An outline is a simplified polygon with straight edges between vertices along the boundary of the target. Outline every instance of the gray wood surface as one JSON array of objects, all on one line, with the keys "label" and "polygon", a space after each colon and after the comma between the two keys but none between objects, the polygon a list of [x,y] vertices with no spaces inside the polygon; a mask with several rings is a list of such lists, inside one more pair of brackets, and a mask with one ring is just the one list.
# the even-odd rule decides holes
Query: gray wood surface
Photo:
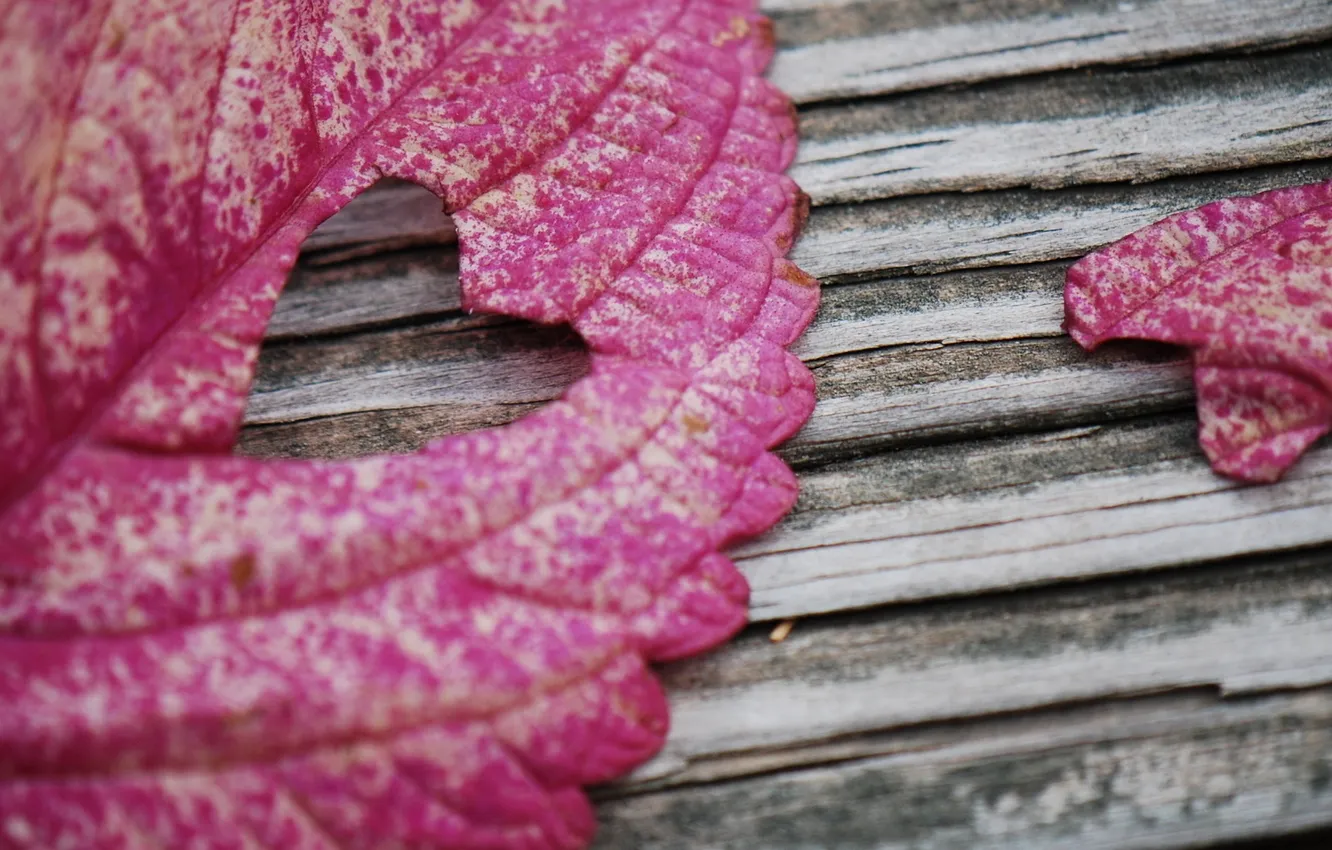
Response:
[{"label": "gray wood surface", "polygon": [[305,241],[303,250],[313,255],[314,264],[326,264],[385,251],[422,245],[445,244],[456,241],[456,231],[451,220],[443,211],[441,201],[430,193],[413,184],[386,179],[376,187],[375,191],[364,194],[356,204],[346,207],[320,225]]},{"label": "gray wood surface", "polygon": [[[663,669],[675,722],[664,752],[631,776],[599,790],[602,850],[745,848],[869,850],[1034,850],[1209,847],[1264,836],[1284,848],[1297,831],[1332,826],[1332,446],[1318,446],[1274,487],[1241,488],[1210,473],[1197,445],[1189,364],[1178,350],[1119,343],[1087,356],[1061,333],[1063,276],[1071,260],[1170,213],[1224,197],[1332,177],[1332,9],[1329,0],[1002,0],[767,0],[780,50],[771,75],[801,102],[802,144],[794,174],[817,204],[792,256],[825,284],[820,317],[794,348],[816,374],[820,401],[808,425],[779,451],[801,477],[801,501],[779,527],[731,552],[751,583],[753,626],[722,650]],[[456,235],[433,197],[413,186],[381,183],[312,236],[272,321],[240,443],[248,454],[321,457],[411,450],[437,436],[511,421],[557,396],[586,370],[586,349],[572,332],[459,310]]]},{"label": "gray wood surface", "polygon": [[763,0],[762,6],[775,18],[780,49],[770,74],[798,103],[887,93],[1102,64],[1138,62],[1228,50],[1261,48],[1321,39],[1332,35],[1332,18],[1327,0],[1136,0],[1132,2],[1025,0],[986,3],[925,0],[874,3],[861,0]]},{"label": "gray wood surface", "polygon": [[[982,718],[962,727],[908,729],[876,741],[886,756],[832,751],[821,754],[821,766],[790,770],[756,763],[758,776],[611,799],[602,804],[598,850],[721,850],[725,848],[876,850],[1146,850],[1165,847],[1215,847],[1244,838],[1285,835],[1332,823],[1332,694],[1325,690],[1240,701],[1202,697],[1112,702],[996,720]],[[1287,841],[1272,841],[1270,848],[1290,847]]]},{"label": "gray wood surface", "polygon": [[765,754],[770,764],[803,761],[796,750],[882,729],[1183,688],[1207,687],[1227,696],[1320,685],[1332,681],[1332,557],[1322,553],[1296,553],[1196,570],[1034,593],[873,610],[841,620],[801,620],[781,644],[771,644],[762,629],[753,630],[723,653],[672,667],[666,677],[672,689],[673,735],[664,751],[621,786],[665,778],[681,785],[703,772],[716,779],[730,766]]},{"label": "gray wood surface", "polygon": [[1231,196],[1332,178],[1332,161],[1321,159],[1308,163],[1224,172],[1137,185],[1114,184],[1071,187],[1060,191],[1014,190],[973,193],[948,193],[815,208],[802,237],[793,248],[791,257],[826,283],[909,272],[929,272],[1041,262],[1079,256],[1169,214],[1227,196]]},{"label": "gray wood surface", "polygon": [[1332,49],[1314,49],[1212,62],[1002,82],[971,91],[934,91],[886,100],[858,101],[810,109],[802,116],[800,153],[790,173],[817,204],[853,202],[934,191],[970,191],[1017,186],[1052,188],[1091,182],[1151,181],[1166,176],[1315,158],[1332,154]]}]

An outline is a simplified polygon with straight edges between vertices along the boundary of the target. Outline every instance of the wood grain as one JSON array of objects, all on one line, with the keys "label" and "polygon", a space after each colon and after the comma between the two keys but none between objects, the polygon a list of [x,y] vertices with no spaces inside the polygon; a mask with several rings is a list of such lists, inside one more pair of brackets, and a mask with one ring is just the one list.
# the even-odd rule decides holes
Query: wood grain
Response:
[{"label": "wood grain", "polygon": [[[895,195],[1032,186],[1042,188],[1112,181],[1142,181],[1198,171],[1332,157],[1332,93],[1323,70],[1332,60],[1330,48],[1273,61],[1274,67],[1226,78],[1237,93],[1195,91],[1182,96],[1171,90],[1107,94],[1099,76],[1093,82],[1059,83],[1034,92],[1022,87],[960,107],[967,95],[922,95],[914,106],[895,103],[807,113],[800,158],[792,173],[819,204],[870,201],[815,209],[792,256],[809,272],[829,283],[843,276],[908,269],[928,271],[1070,257],[1119,237],[1168,213],[1220,197],[1328,178],[1332,167],[1326,160],[1243,172],[1202,181],[1174,180],[1147,187],[1087,186],[1064,192],[1000,192],[961,197],[945,194],[885,201]],[[326,224],[348,215],[348,224],[306,244],[304,269],[439,241],[420,234],[420,207],[438,204],[423,188],[395,184],[366,191]],[[1070,115],[1087,104],[1105,105],[1121,113]],[[1032,114],[1031,121],[1005,119],[1011,103]],[[348,241],[359,220],[376,221],[358,241]],[[1088,234],[1076,242],[1063,239],[1066,231]],[[386,304],[373,313],[405,315]],[[1247,106],[1255,101],[1276,104],[1258,111]],[[1167,81],[1188,75],[1171,69]],[[870,253],[846,249],[864,244]]]},{"label": "wood grain", "polygon": [[1322,160],[1309,163],[1173,179],[1142,185],[1094,185],[1051,191],[1013,189],[972,194],[941,194],[817,208],[811,215],[802,237],[793,248],[792,258],[804,269],[827,283],[910,272],[919,273],[1040,262],[1075,257],[1122,237],[1169,214],[1228,196],[1251,194],[1279,187],[1314,182],[1332,177],[1332,162]]},{"label": "wood grain", "polygon": [[264,424],[363,411],[395,409],[433,404],[528,404],[552,400],[586,372],[587,356],[580,342],[568,328],[545,328],[490,319],[479,329],[467,316],[398,330],[338,337],[285,347],[262,362],[249,399],[246,422]]},{"label": "wood grain", "polygon": [[[1237,561],[1163,575],[878,610],[831,619],[800,620],[784,643],[772,644],[761,629],[752,629],[719,654],[669,665],[663,672],[672,696],[673,733],[661,755],[616,787],[623,790],[721,780],[752,769],[760,758],[784,767],[829,760],[826,746],[855,745],[855,738],[895,728],[1191,688],[1206,688],[1229,699],[1332,681],[1332,556],[1312,552]],[[871,753],[876,744],[862,745],[859,755]]]},{"label": "wood grain", "polygon": [[798,103],[865,96],[1104,64],[1155,61],[1228,50],[1264,48],[1322,39],[1332,36],[1332,20],[1326,0],[1218,0],[1202,3],[1185,0],[1138,0],[1134,2],[1056,2],[1052,0],[1007,0],[997,3],[963,3],[935,0],[907,3],[871,3],[854,0],[764,0],[761,7],[773,16],[781,46],[770,74]]},{"label": "wood grain", "polygon": [[[779,619],[928,597],[1012,588],[1030,584],[1178,565],[1237,555],[1332,542],[1332,450],[1318,449],[1306,456],[1280,483],[1260,489],[1241,487],[1212,473],[1203,459],[1195,455],[1146,465],[1132,460],[1123,468],[945,496],[876,503],[870,500],[838,512],[803,512],[757,540],[740,546],[733,554],[752,585],[751,617],[756,620]],[[855,472],[871,476],[872,465]]]},{"label": "wood grain", "polygon": [[1189,365],[1173,348],[1120,342],[1088,355],[1068,339],[1021,340],[980,345],[931,345],[863,352],[814,364],[819,399],[814,414],[804,428],[781,449],[784,457],[802,467],[855,454],[938,440],[972,438],[1015,430],[1036,430],[1097,422],[1188,406],[1193,398]]},{"label": "wood grain", "polygon": [[1287,836],[1273,847],[1322,847],[1317,841],[1296,844],[1291,833],[1332,824],[1332,693],[1324,690],[1237,703],[1178,699],[1030,715],[1010,721],[981,721],[920,734],[911,729],[883,743],[895,753],[782,772],[756,770],[754,777],[609,800],[601,804],[597,850],[707,850],[836,848],[844,850],[1171,850],[1266,836]]},{"label": "wood grain", "polygon": [[978,342],[1062,335],[1062,290],[1068,263],[1051,263],[932,275],[874,279],[824,287],[816,320],[791,348],[808,363],[860,351],[912,344]]},{"label": "wood grain", "polygon": [[1026,81],[1011,80],[964,92],[932,92],[880,101],[856,102],[808,109],[801,116],[802,139],[796,163],[790,173],[817,204],[854,202],[917,193],[1030,186],[1046,189],[1088,183],[1156,180],[1166,176],[1319,158],[1332,153],[1332,49],[1320,47],[1268,56]]},{"label": "wood grain", "polygon": [[444,212],[440,199],[421,186],[398,180],[385,178],[358,196],[356,200],[322,223],[303,243],[301,250],[317,263],[329,263],[380,252],[424,245],[450,244],[456,241],[456,231],[451,220]]},{"label": "wood grain", "polygon": [[460,291],[458,285],[458,258],[455,250],[437,249],[383,253],[355,262],[342,261],[326,266],[303,264],[297,267],[282,294],[266,333],[267,345],[297,337],[340,334],[404,322],[417,323],[456,313],[460,310]]}]

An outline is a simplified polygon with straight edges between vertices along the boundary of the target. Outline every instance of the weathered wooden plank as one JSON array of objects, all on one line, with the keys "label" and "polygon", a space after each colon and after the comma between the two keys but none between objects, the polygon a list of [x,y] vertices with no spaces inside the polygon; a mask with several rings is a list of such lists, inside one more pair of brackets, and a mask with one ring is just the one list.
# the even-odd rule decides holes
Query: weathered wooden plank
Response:
[{"label": "weathered wooden plank", "polygon": [[[832,284],[879,274],[930,273],[944,270],[1039,262],[1075,257],[1171,213],[1223,197],[1320,180],[1332,176],[1332,163],[1326,161],[1249,170],[1199,177],[1181,177],[1138,186],[1092,186],[1053,191],[1008,190],[969,195],[943,194],[819,208],[814,210],[791,256],[807,271]],[[423,252],[405,257],[378,257],[345,267],[298,270],[274,317],[269,334],[279,337],[309,333],[341,331],[407,317],[415,310],[430,315],[457,305],[455,252]],[[337,284],[325,293],[319,287],[323,282]]]},{"label": "weathered wooden plank", "polygon": [[[842,486],[860,490],[865,500],[837,508],[801,510],[771,532],[732,551],[752,586],[751,613],[755,619],[776,619],[934,596],[968,593],[1172,565],[1332,541],[1332,448],[1312,450],[1279,484],[1261,488],[1241,487],[1211,472],[1199,453],[1147,463],[1144,455],[1124,459],[1122,467],[938,495],[922,494],[900,499],[866,493],[886,464],[907,463],[919,469],[922,461],[905,454],[878,457],[835,471],[809,471],[801,479],[807,491],[825,486],[819,478],[830,475]],[[1061,435],[1037,435],[1023,439],[1025,451],[1039,453],[1041,442]],[[987,446],[964,462],[983,462]],[[1072,440],[1090,435],[1074,430]]]},{"label": "weathered wooden plank", "polygon": [[1152,61],[1227,50],[1263,48],[1332,37],[1332,18],[1327,0],[1215,0],[1203,3],[1180,0],[1097,1],[1011,0],[1001,3],[961,3],[937,0],[907,3],[851,0],[764,0],[761,7],[773,17],[780,48],[770,72],[771,78],[799,102],[872,95],[1101,64]]},{"label": "weathered wooden plank", "polygon": [[1181,177],[1143,185],[1100,185],[1053,191],[1017,190],[911,197],[815,209],[791,256],[805,270],[826,282],[911,271],[918,273],[1046,261],[1074,257],[1119,238],[1173,212],[1232,195],[1250,194],[1282,186],[1314,182],[1332,177],[1332,163],[1325,161],[1194,177]]},{"label": "weathered wooden plank", "polygon": [[1014,747],[1016,739],[1040,734],[1044,743],[1054,745],[1086,740],[1090,736],[1110,739],[1130,729],[1141,733],[1172,719],[1198,724],[1218,708],[1219,699],[1225,699],[1222,710],[1249,703],[1269,703],[1262,695],[1221,697],[1214,687],[1197,688],[1175,688],[1151,694],[1114,697],[956,720],[917,724],[812,741],[788,747],[750,750],[659,763],[598,789],[597,797],[603,800],[699,783],[724,781],[768,773],[907,752],[929,750],[1002,736],[1004,747]]},{"label": "weathered wooden plank", "polygon": [[[934,750],[965,741],[974,743],[1000,733],[1006,738],[1039,735],[1050,745],[1082,740],[1091,735],[1112,739],[1130,728],[1140,733],[1175,715],[1182,722],[1205,726],[1207,716],[1223,698],[1222,711],[1246,704],[1280,702],[1261,695],[1221,697],[1213,687],[1199,688],[1174,688],[1151,694],[1115,697],[957,720],[912,725],[839,737],[771,750],[758,749],[674,763],[668,771],[664,762],[652,766],[660,773],[645,770],[595,790],[596,799],[610,800],[684,786],[744,778],[771,773],[913,751]],[[999,742],[1000,747],[1014,747],[1014,740]],[[1305,694],[1321,689],[1298,689]],[[1284,846],[1262,850],[1289,850]]]},{"label": "weathered wooden plank", "polygon": [[[903,198],[815,209],[791,255],[803,268],[828,283],[880,274],[923,272],[1045,261],[1073,257],[1120,237],[1167,214],[1223,197],[1325,179],[1332,175],[1332,163],[1325,161],[1248,170],[1204,177],[1182,177],[1139,186],[1092,186],[1054,191],[1009,190],[970,195],[950,194]],[[456,255],[449,252],[437,255],[437,270],[366,270],[366,286],[343,290],[356,298],[368,297],[381,305],[357,305],[343,328],[400,318],[419,305],[425,312],[451,308],[457,301],[448,265]],[[274,318],[275,334],[286,335],[340,329],[337,323],[323,319],[311,326],[308,317],[322,302],[342,310],[350,307],[331,295],[325,300],[313,289],[299,300],[287,295]],[[305,267],[293,284],[304,274],[318,280],[317,271]],[[345,281],[356,271],[330,270]],[[369,243],[365,249],[383,250],[383,243]],[[401,296],[389,296],[397,285],[405,290]],[[293,309],[300,302],[305,316]],[[441,300],[434,304],[437,285]]]},{"label": "weathered wooden plank", "polygon": [[802,471],[800,500],[781,528],[796,532],[837,513],[922,500],[1020,491],[1046,483],[1100,472],[1125,473],[1173,461],[1198,459],[1201,455],[1196,438],[1196,423],[1192,411],[1179,411],[1101,425],[913,447],[841,461]]},{"label": "weathered wooden plank", "polygon": [[[434,255],[424,252],[363,260],[334,267],[301,270],[277,306],[262,357],[249,416],[252,427],[241,436],[244,452],[266,454],[287,452],[302,457],[308,448],[323,456],[351,456],[376,451],[410,451],[430,437],[510,421],[576,378],[578,364],[568,359],[569,372],[553,376],[546,358],[552,338],[502,318],[464,315],[456,310],[457,294],[451,263],[442,272]],[[1190,391],[1186,374],[1173,362],[1136,361],[1139,350],[1116,347],[1090,362],[1067,344],[1045,345],[1040,362],[1016,350],[1008,358],[1009,378],[996,378],[993,368],[1003,357],[977,360],[973,349],[956,348],[938,369],[931,349],[904,349],[879,355],[862,368],[845,355],[934,342],[964,343],[1061,336],[1063,265],[1042,265],[859,282],[827,289],[818,319],[794,348],[825,380],[824,405],[811,428],[786,450],[788,458],[803,464],[834,454],[912,439],[910,431],[938,435],[951,421],[946,405],[911,411],[925,386],[965,395],[974,404],[976,393],[1011,394],[1013,381],[1028,380],[1041,361],[1060,373],[1084,399],[1099,391],[1100,413],[1080,413],[1056,392],[1045,394],[1045,408],[1076,422],[1115,409],[1121,414],[1187,403]],[[507,405],[457,404],[459,391],[446,381],[467,382],[466,367],[488,371],[481,352],[503,349],[515,367],[519,359],[533,363],[531,376],[516,368],[506,375]],[[407,319],[429,322],[431,331],[401,329],[324,342],[309,340],[290,353],[282,342],[303,335],[343,335],[375,324]],[[389,384],[413,388],[390,415],[365,413],[384,404],[379,366],[396,373]],[[392,351],[399,360],[348,358],[348,350]],[[894,400],[909,410],[906,419],[885,418],[882,410]],[[339,415],[346,421],[300,421]],[[322,407],[309,407],[313,395],[321,395]],[[984,374],[976,373],[977,362],[987,364]],[[453,365],[441,373],[440,358]],[[882,362],[897,364],[877,373]]]},{"label": "weathered wooden plank", "polygon": [[476,429],[504,425],[540,407],[545,402],[473,403],[445,404],[387,410],[378,410],[289,422],[247,426],[240,432],[236,451],[244,455],[263,457],[318,458],[324,459],[357,457],[375,454],[413,452],[433,439]]},{"label": "weathered wooden plank", "polygon": [[[1017,81],[993,90],[928,94],[886,103],[816,109],[805,113],[800,160],[791,173],[817,201],[863,200],[910,192],[1034,185],[1048,187],[1086,180],[1147,180],[1170,174],[1324,156],[1332,152],[1332,110],[1325,68],[1329,61],[1327,49],[1226,64],[1204,63],[1195,66],[1048,81]],[[303,246],[308,260],[322,263],[392,249],[450,241],[455,237],[434,196],[412,184],[395,183],[369,190],[313,233]],[[1266,104],[1260,111],[1248,107],[1254,101]]]},{"label": "weathered wooden plank", "polygon": [[930,92],[888,100],[833,105],[806,110],[801,116],[802,137],[797,161],[790,173],[817,204],[856,202],[916,193],[1030,186],[1053,189],[1071,184],[1155,180],[1165,176],[1319,158],[1332,154],[1332,48],[1316,48],[1261,57],[1030,80],[1013,80],[972,90]]},{"label": "weathered wooden plank", "polygon": [[[825,396],[805,431],[778,450],[786,460],[801,468],[857,454],[944,439],[975,438],[1014,429],[1036,430],[1091,423],[1187,407],[1193,397],[1188,371],[1179,359],[1138,362],[1131,349],[1114,348],[1088,362],[1037,372],[1000,372],[972,380],[946,380],[880,391],[847,389],[847,395]],[[269,377],[255,390],[239,448],[246,454],[335,457],[415,450],[431,438],[509,422],[556,396],[581,373],[579,355],[571,349],[542,371],[527,371],[527,352],[501,361],[483,387],[469,386],[467,374],[482,368],[478,362],[437,360],[395,370],[356,369],[322,375]],[[978,364],[1024,366],[1022,351],[1010,351],[1003,362],[975,353]],[[483,398],[490,385],[504,384],[494,403]],[[930,350],[910,352],[928,363]],[[874,367],[866,365],[865,377],[875,378]]]},{"label": "weathered wooden plank", "polygon": [[460,311],[457,251],[443,249],[381,254],[362,260],[325,266],[312,266],[303,262],[295,269],[275,309],[266,332],[266,343],[298,337],[362,330],[406,320],[422,322]]},{"label": "weathered wooden plank", "polygon": [[856,282],[824,288],[816,320],[792,347],[806,362],[873,349],[912,344],[978,342],[1062,335],[1063,311],[1062,295],[1067,262]]},{"label": "weathered wooden plank", "polygon": [[1332,682],[1332,555],[1322,551],[1216,565],[1159,576],[875,610],[858,615],[800,621],[784,643],[770,644],[764,630],[752,629],[718,653],[668,666],[663,673],[672,701],[673,730],[662,753],[630,778],[630,783],[696,781],[695,766],[717,779],[721,757],[746,760],[804,746],[820,747],[847,737],[916,724],[956,720],[1178,688],[1209,687],[1231,696]]},{"label": "weathered wooden plank", "polygon": [[1189,406],[1193,396],[1190,367],[1177,350],[1155,345],[1115,343],[1088,355],[1066,338],[1020,340],[977,345],[927,345],[861,352],[812,364],[819,396],[815,412],[804,428],[782,448],[784,457],[802,466],[857,453],[943,439],[971,438],[1013,430],[1034,430],[1098,422]]},{"label": "weathered wooden plank", "polygon": [[487,327],[467,327],[470,316],[415,327],[329,339],[313,343],[280,346],[262,356],[246,412],[247,423],[266,424],[373,410],[388,410],[429,405],[529,405],[554,399],[587,371],[587,355],[580,341],[568,328],[544,328],[517,322],[498,323],[489,318]]},{"label": "weathered wooden plank", "polygon": [[[1332,823],[1332,694],[1327,690],[1235,703],[1176,697],[1123,707],[1107,722],[1098,708],[996,721],[978,727],[940,729],[944,734],[904,736],[893,754],[741,780],[608,800],[601,804],[598,850],[708,850],[837,848],[844,850],[1126,850],[1190,848],[1241,839],[1286,834]],[[1321,846],[1290,836],[1287,849]]]}]

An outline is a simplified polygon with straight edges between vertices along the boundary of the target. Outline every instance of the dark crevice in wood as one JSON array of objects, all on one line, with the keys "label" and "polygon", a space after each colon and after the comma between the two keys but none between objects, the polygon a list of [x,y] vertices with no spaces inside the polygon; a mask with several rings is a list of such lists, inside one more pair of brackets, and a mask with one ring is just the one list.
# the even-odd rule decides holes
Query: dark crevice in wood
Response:
[{"label": "dark crevice in wood", "polygon": [[456,405],[439,405],[350,413],[278,423],[248,425],[241,432],[236,451],[245,456],[279,458],[340,459],[382,454],[401,454],[417,451],[433,440],[477,429],[506,425],[539,408],[545,403],[498,402],[493,404],[471,406],[460,416]]},{"label": "dark crevice in wood", "polygon": [[1319,120],[1313,121],[1305,122],[1276,130],[1271,130],[1244,134],[1243,138],[1262,138],[1269,137],[1293,130],[1309,127],[1332,124],[1332,120]]},{"label": "dark crevice in wood", "polygon": [[[1131,31],[1124,29],[1115,29],[1094,33],[1025,43],[1009,47],[973,50],[936,59],[927,60],[914,64],[899,66],[902,70],[921,68],[946,62],[982,56],[990,56],[1011,54],[1035,48],[1059,45],[1068,45],[1085,44],[1115,36],[1127,34]],[[864,76],[871,72],[859,74]]]},{"label": "dark crevice in wood", "polygon": [[[1269,582],[1289,586],[1314,573],[1332,588],[1332,546],[1316,546],[1229,558],[1180,564],[1165,568],[1075,579],[1040,585],[991,590],[869,607],[798,618],[795,631],[809,639],[810,632],[855,633],[868,627],[895,621],[901,624],[914,617],[926,621],[958,623],[978,619],[1017,625],[1035,611],[1069,611],[1134,602],[1144,607],[1173,593],[1180,599],[1195,597],[1202,601],[1210,593]],[[662,667],[667,683],[688,687],[692,668],[709,664],[706,659],[673,662]],[[735,648],[765,645],[773,624],[767,622],[751,624],[732,641]],[[1323,601],[1291,591],[1304,604],[1332,604],[1332,595]]]},{"label": "dark crevice in wood", "polygon": [[951,427],[942,427],[851,439],[842,439],[825,442],[801,442],[799,435],[776,449],[776,453],[796,471],[802,473],[814,472],[843,463],[857,461],[905,450],[943,448],[981,442],[1002,437],[1054,436],[1065,430],[1090,426],[1120,425],[1165,414],[1185,413],[1194,421],[1192,396],[1178,398],[1139,398],[1111,407],[1086,407],[1047,414],[1033,413],[1018,413],[980,423],[964,423]]},{"label": "dark crevice in wood", "polygon": [[1192,411],[1191,403],[1178,404],[1165,403],[1158,405],[1141,405],[1121,417],[1104,415],[1101,411],[1078,412],[1039,421],[1033,420],[1001,421],[975,428],[944,431],[931,431],[921,437],[899,436],[881,439],[868,439],[853,444],[831,443],[822,444],[786,445],[777,449],[775,453],[799,473],[820,471],[834,465],[885,455],[904,450],[948,447],[980,442],[1002,436],[1019,436],[1054,435],[1064,430],[1086,426],[1102,426],[1122,424],[1141,418],[1174,412]]},{"label": "dark crevice in wood", "polygon": [[[917,149],[947,145],[949,140],[932,140],[894,145],[870,151],[876,153],[899,150]],[[836,156],[820,159],[805,160],[806,163],[829,163],[855,158],[858,154],[849,156]]]},{"label": "dark crevice in wood", "polygon": [[[838,460],[802,470],[806,483],[790,521],[819,513],[835,513],[919,499],[978,494],[1032,485],[1082,475],[1140,469],[1171,461],[1202,457],[1197,441],[1197,421],[1192,409],[1125,417],[1114,422],[1083,427],[1038,429],[1025,433],[1009,433],[923,446],[901,447],[863,457]],[[856,476],[865,483],[853,490],[844,480],[834,492],[826,492],[823,476]]]},{"label": "dark crevice in wood", "polygon": [[[913,97],[944,95],[961,92],[984,95],[1013,86],[1059,83],[1066,80],[1081,81],[1089,77],[1102,78],[1117,74],[1147,73],[1203,67],[1246,59],[1273,60],[1326,50],[1332,45],[1332,39],[1296,39],[1289,42],[1208,50],[1208,52],[1141,60],[1091,62],[1073,67],[1015,73],[969,81],[947,82],[885,92],[881,94],[823,97],[798,103],[797,112],[802,117],[821,110],[880,104],[894,104]],[[959,57],[950,57],[946,60],[933,60],[918,66],[923,67],[945,61],[952,61]],[[1018,52],[1026,47],[1019,46],[1005,52]]]},{"label": "dark crevice in wood", "polygon": [[[405,317],[349,324],[333,329],[309,333],[278,334],[264,339],[264,349],[276,352],[284,348],[353,339],[360,336],[397,331],[435,327],[439,333],[464,333],[480,327],[498,328],[521,323],[505,316],[471,315],[455,309],[447,309],[436,312],[425,311]],[[465,326],[449,328],[449,324],[467,321]]]},{"label": "dark crevice in wood", "polygon": [[1096,70],[1122,69],[1128,71],[1151,71],[1194,66],[1206,63],[1218,65],[1240,59],[1276,59],[1323,51],[1332,46],[1332,39],[1323,38],[1319,39],[1297,39],[1286,42],[1275,42],[1259,46],[1243,46],[1227,49],[1211,49],[1204,53],[1168,57],[1158,60],[1132,61],[1107,65],[1086,66],[1078,69],[1070,69],[1067,73],[1075,73]]}]

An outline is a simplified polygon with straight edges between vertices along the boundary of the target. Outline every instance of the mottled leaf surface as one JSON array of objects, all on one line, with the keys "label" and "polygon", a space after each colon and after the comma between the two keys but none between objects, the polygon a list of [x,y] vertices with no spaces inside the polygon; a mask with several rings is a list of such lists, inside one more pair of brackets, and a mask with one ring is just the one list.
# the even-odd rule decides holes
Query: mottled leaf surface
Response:
[{"label": "mottled leaf surface", "polygon": [[1332,185],[1331,181],[1224,200],[1173,215],[1079,261],[1070,269],[1065,292],[1066,327],[1075,340],[1089,349],[1109,339],[1124,337],[1150,339],[1186,346],[1193,350],[1202,446],[1217,471],[1249,482],[1275,481],[1308,446],[1332,428]]},{"label": "mottled leaf surface", "polygon": [[[768,527],[794,502],[794,476],[766,450],[798,428],[814,404],[810,374],[784,349],[810,320],[818,294],[812,280],[784,260],[805,208],[785,169],[796,144],[789,103],[759,76],[772,48],[766,24],[744,0],[61,0],[0,3],[0,88],[8,114],[0,193],[0,847],[545,848],[585,845],[594,823],[580,786],[616,775],[656,751],[666,730],[665,702],[645,663],[703,650],[743,623],[748,588],[719,548]],[[414,455],[335,462],[263,461],[230,456],[265,323],[304,236],[360,191],[386,174],[436,191],[458,225],[465,306],[574,326],[592,349],[591,372],[556,403],[508,427],[438,440]]]}]

